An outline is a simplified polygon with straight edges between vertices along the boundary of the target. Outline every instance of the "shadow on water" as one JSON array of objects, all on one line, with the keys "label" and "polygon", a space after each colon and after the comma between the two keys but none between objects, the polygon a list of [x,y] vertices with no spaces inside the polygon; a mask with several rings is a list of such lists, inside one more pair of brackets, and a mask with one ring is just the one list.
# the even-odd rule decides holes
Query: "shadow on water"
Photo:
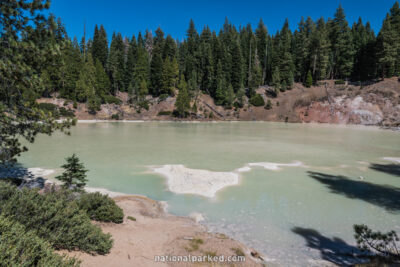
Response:
[{"label": "shadow on water", "polygon": [[305,239],[307,243],[307,247],[318,250],[320,251],[320,255],[323,260],[331,262],[340,266],[346,266],[353,265],[357,263],[364,262],[366,255],[360,251],[357,247],[350,245],[341,239],[337,237],[333,237],[331,238],[324,236],[314,229],[298,227],[295,227],[291,229],[292,232],[301,236]]},{"label": "shadow on water", "polygon": [[373,170],[386,173],[391,175],[400,176],[400,165],[396,164],[372,164],[368,167]]},{"label": "shadow on water", "polygon": [[400,212],[400,189],[389,185],[380,185],[371,183],[364,181],[359,181],[353,180],[345,176],[339,176],[326,174],[317,172],[308,171],[309,176],[320,182],[328,187],[331,191],[333,193],[339,194],[348,197],[348,198],[359,199],[377,206],[384,208],[390,212]]},{"label": "shadow on water", "polygon": [[0,181],[6,181],[11,182],[11,183],[20,187],[37,188],[43,188],[46,180],[42,177],[35,176],[35,175],[26,168],[21,165],[17,163],[17,164],[12,165],[12,166],[0,165]]}]

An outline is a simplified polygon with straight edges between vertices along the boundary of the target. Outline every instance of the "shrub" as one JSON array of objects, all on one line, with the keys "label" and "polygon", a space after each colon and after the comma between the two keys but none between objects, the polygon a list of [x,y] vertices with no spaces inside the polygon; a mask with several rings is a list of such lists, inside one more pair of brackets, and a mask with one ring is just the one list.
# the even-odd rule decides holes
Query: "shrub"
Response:
[{"label": "shrub", "polygon": [[272,108],[272,104],[270,100],[268,98],[267,103],[265,106],[265,109],[270,110]]},{"label": "shrub", "polygon": [[238,108],[242,108],[243,107],[243,103],[241,103],[237,101],[235,101],[233,105],[236,109]]},{"label": "shrub", "polygon": [[265,102],[263,98],[260,94],[255,94],[255,95],[251,97],[249,101],[251,105],[258,107],[260,106],[264,106],[265,104]]},{"label": "shrub", "polygon": [[100,228],[92,224],[89,217],[84,211],[79,209],[78,205],[73,200],[73,196],[70,192],[62,190],[39,195],[37,191],[28,189],[19,190],[14,186],[4,183],[0,183],[0,190],[1,194],[0,203],[1,214],[6,217],[10,218],[14,221],[23,225],[28,231],[33,230],[37,236],[46,241],[55,249],[64,249],[73,250],[78,249],[90,253],[107,254],[112,246],[111,235],[102,233]]},{"label": "shrub", "polygon": [[78,105],[76,101],[74,101],[73,104],[73,108],[76,109],[77,109]]},{"label": "shrub", "polygon": [[170,111],[161,111],[156,115],[161,116],[165,116],[170,115],[173,113]]},{"label": "shrub", "polygon": [[136,218],[131,216],[129,216],[126,218],[132,221],[136,221]]},{"label": "shrub", "polygon": [[53,114],[58,111],[58,106],[54,104],[50,103],[38,103],[37,105],[39,109],[44,110],[42,111],[52,112]]},{"label": "shrub", "polygon": [[161,94],[159,97],[158,102],[161,102],[165,100],[169,97],[169,94]]},{"label": "shrub", "polygon": [[103,102],[105,103],[112,104],[116,104],[118,105],[122,103],[122,101],[118,98],[114,96],[110,95],[105,95],[101,98],[103,98]]},{"label": "shrub", "polygon": [[145,100],[141,101],[139,103],[139,108],[143,108],[147,110],[149,110],[149,101]]},{"label": "shrub", "polygon": [[345,81],[343,80],[336,80],[334,83],[337,85],[341,85],[345,84]]},{"label": "shrub", "polygon": [[114,200],[106,195],[103,195],[98,192],[93,193],[83,193],[77,201],[79,208],[85,211],[89,215],[90,219],[103,222],[107,222],[122,223],[124,215],[122,209],[118,206],[116,204]]},{"label": "shrub", "polygon": [[59,255],[54,252],[50,244],[37,236],[34,231],[27,231],[25,227],[19,223],[12,221],[4,216],[0,216],[0,265],[3,266],[59,266],[63,267],[72,266],[79,266],[79,262],[73,258],[68,258]]},{"label": "shrub", "polygon": [[111,117],[112,120],[119,120],[120,118],[118,113],[114,113],[116,114],[112,114]]},{"label": "shrub", "polygon": [[307,73],[307,76],[305,84],[306,87],[309,88],[312,86],[313,80],[310,69]]},{"label": "shrub", "polygon": [[60,116],[65,117],[74,117],[75,115],[73,111],[69,109],[63,108],[65,107],[61,107],[60,106],[59,111]]}]

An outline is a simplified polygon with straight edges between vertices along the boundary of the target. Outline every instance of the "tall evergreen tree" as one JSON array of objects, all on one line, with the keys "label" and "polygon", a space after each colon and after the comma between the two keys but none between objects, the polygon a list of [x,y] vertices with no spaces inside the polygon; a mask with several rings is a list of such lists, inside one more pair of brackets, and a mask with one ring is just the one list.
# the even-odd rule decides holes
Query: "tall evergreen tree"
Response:
[{"label": "tall evergreen tree", "polygon": [[383,23],[382,28],[378,36],[378,52],[377,54],[378,58],[378,62],[380,66],[381,74],[382,78],[386,77],[390,77],[394,75],[395,71],[396,58],[397,54],[397,50],[396,35],[394,31],[391,26],[390,17],[388,14]]},{"label": "tall evergreen tree", "polygon": [[124,60],[125,52],[123,39],[120,33],[115,34],[115,32],[112,37],[109,56],[107,64],[107,67],[111,83],[111,87],[112,91],[111,91],[114,95],[118,91],[124,91]]},{"label": "tall evergreen tree", "polygon": [[186,114],[187,112],[190,108],[190,100],[189,95],[187,89],[187,84],[183,75],[182,75],[179,82],[178,89],[179,87],[179,91],[175,104],[175,106],[180,117],[186,117]]},{"label": "tall evergreen tree", "polygon": [[103,25],[100,25],[100,29],[96,24],[93,38],[92,51],[93,60],[94,60],[98,59],[104,67],[106,66],[108,55],[108,41],[106,32]]},{"label": "tall evergreen tree", "polygon": [[353,62],[354,50],[353,46],[352,35],[347,21],[345,17],[344,9],[339,5],[338,9],[337,9],[333,19],[330,23],[330,37],[332,48],[332,56],[333,60],[332,73],[331,78],[349,78],[352,72],[353,68]]},{"label": "tall evergreen tree", "polygon": [[258,26],[255,32],[256,37],[257,39],[257,43],[258,59],[261,64],[262,78],[260,83],[264,84],[267,77],[267,59],[268,55],[267,52],[268,32],[266,27],[262,19],[260,19]]}]

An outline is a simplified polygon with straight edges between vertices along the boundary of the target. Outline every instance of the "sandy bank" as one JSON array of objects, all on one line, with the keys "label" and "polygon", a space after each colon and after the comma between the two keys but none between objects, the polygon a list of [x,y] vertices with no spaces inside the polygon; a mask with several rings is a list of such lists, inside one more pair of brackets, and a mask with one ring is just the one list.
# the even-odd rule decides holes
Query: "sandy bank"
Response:
[{"label": "sandy bank", "polygon": [[[196,266],[200,263],[193,263],[183,262],[179,263],[163,262],[154,262],[155,256],[171,255],[182,256],[209,256],[236,256],[244,252],[245,259],[244,263],[231,263],[227,266],[262,266],[261,262],[254,250],[248,248],[242,244],[224,235],[209,233],[206,229],[189,218],[174,216],[164,212],[161,204],[145,197],[137,196],[122,196],[115,198],[117,204],[124,210],[125,216],[123,224],[103,223],[96,223],[101,227],[103,231],[111,234],[114,241],[113,247],[108,255],[103,256],[99,255],[95,256],[80,252],[68,252],[69,255],[77,257],[82,260],[81,266],[91,267],[106,266]],[[211,262],[205,262],[201,265],[211,266]],[[137,220],[127,219],[129,215]],[[252,251],[255,256],[251,256]]]}]

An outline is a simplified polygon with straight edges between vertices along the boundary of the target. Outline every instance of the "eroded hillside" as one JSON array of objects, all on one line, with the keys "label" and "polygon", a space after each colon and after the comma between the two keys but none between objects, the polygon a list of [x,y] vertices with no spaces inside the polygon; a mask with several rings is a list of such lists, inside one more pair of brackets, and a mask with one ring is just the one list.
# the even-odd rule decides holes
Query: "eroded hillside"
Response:
[{"label": "eroded hillside", "polygon": [[[191,116],[185,120],[247,120],[302,122],[375,125],[390,127],[400,127],[400,83],[397,77],[378,82],[362,86],[351,84],[335,84],[332,80],[319,82],[318,86],[306,88],[301,84],[295,84],[292,90],[281,92],[275,98],[270,92],[274,89],[265,85],[256,90],[264,99],[266,104],[269,100],[271,105],[269,110],[264,106],[256,107],[249,104],[246,96],[244,108],[236,108],[228,109],[216,105],[211,97],[202,93],[197,100],[197,112],[192,112]],[[44,98],[37,100],[42,103],[50,103],[73,110],[77,119],[95,119],[106,120],[110,119],[139,120],[182,120],[173,115],[176,97],[169,97],[161,101],[157,98],[147,97],[149,104],[148,110],[141,108],[129,103],[129,97],[127,93],[118,93],[117,96],[123,104],[103,104],[100,111],[95,114],[89,114],[86,104],[78,103],[75,110],[72,103],[58,98]]]}]

